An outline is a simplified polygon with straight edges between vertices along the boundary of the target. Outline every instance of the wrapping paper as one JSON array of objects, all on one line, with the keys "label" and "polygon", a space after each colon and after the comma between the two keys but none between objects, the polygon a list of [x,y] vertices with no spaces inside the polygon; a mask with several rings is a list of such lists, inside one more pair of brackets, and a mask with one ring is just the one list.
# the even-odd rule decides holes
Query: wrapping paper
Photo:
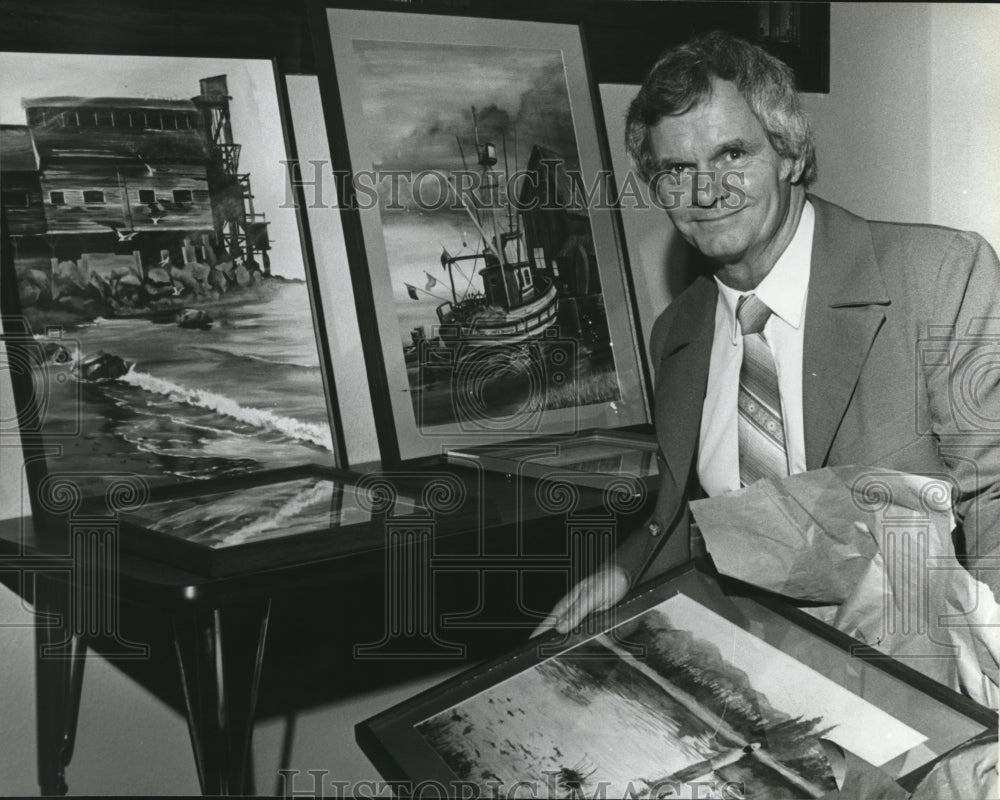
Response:
[{"label": "wrapping paper", "polygon": [[828,740],[820,740],[835,777],[837,789],[822,796],[819,800],[845,800],[849,798],[857,800],[907,800],[909,794],[900,786],[881,770],[853,753]]},{"label": "wrapping paper", "polygon": [[805,610],[842,631],[995,710],[1000,704],[1000,606],[987,586],[977,580],[957,562],[952,542],[951,485],[946,478],[916,476],[894,471],[847,466],[796,474],[780,481],[760,481],[742,490],[691,503],[691,508],[717,569],[723,574],[799,601],[822,604]]}]

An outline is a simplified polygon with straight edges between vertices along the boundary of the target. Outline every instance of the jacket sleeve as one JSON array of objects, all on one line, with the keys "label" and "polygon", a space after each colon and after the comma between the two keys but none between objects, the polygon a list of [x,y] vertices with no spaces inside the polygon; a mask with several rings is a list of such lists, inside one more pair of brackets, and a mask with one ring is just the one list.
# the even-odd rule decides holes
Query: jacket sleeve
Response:
[{"label": "jacket sleeve", "polygon": [[1000,598],[1000,266],[995,252],[983,238],[973,233],[957,233],[940,264],[932,294],[935,310],[926,337],[917,343],[917,360],[926,382],[928,405],[925,421],[938,441],[940,454],[957,485],[955,511],[964,532],[967,567]]},{"label": "jacket sleeve", "polygon": [[[629,586],[633,587],[644,577],[652,577],[689,560],[690,555],[688,543],[686,506],[683,497],[678,497],[671,482],[663,479],[667,472],[662,453],[658,451],[658,464],[661,483],[653,513],[639,527],[628,534],[612,555],[613,565],[622,569],[628,577]],[[669,306],[655,321],[650,339],[650,361],[658,382],[663,377],[659,373],[659,367],[664,355],[664,347],[674,314]]]}]

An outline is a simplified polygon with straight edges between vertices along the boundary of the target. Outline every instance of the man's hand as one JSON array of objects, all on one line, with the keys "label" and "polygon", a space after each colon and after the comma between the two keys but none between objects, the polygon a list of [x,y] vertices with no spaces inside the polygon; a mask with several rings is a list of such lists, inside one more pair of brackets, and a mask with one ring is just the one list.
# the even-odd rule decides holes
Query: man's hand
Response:
[{"label": "man's hand", "polygon": [[624,570],[616,566],[601,569],[578,583],[554,607],[552,611],[531,635],[536,636],[554,627],[561,633],[566,633],[576,627],[584,619],[592,613],[610,608],[622,599],[628,590],[628,578]]}]

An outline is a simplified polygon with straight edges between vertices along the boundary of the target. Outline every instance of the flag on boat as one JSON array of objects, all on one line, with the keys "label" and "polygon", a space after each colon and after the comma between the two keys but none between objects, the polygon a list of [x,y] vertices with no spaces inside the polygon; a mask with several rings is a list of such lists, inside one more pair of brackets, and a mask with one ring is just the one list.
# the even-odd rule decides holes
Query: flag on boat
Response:
[{"label": "flag on boat", "polygon": [[446,248],[442,247],[442,253],[440,258],[440,262],[443,268],[445,268],[449,262],[453,260],[450,254]]},{"label": "flag on boat", "polygon": [[405,284],[409,297],[414,300],[419,300],[417,292],[417,288],[407,283]]},{"label": "flag on boat", "polygon": [[427,275],[427,281],[425,285],[425,291],[429,291],[435,286],[437,285],[438,281],[436,278],[425,270],[425,274]]}]

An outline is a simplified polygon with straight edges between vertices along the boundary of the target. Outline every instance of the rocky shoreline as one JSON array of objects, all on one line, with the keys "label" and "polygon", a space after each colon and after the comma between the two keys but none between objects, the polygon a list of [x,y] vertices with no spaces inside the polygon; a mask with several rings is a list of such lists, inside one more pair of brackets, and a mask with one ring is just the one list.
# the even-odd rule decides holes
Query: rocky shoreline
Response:
[{"label": "rocky shoreline", "polygon": [[144,318],[159,322],[176,322],[180,327],[206,329],[214,322],[209,312],[213,308],[245,302],[266,294],[271,286],[291,282],[283,277],[266,275],[260,269],[223,260],[211,266],[193,260],[182,267],[165,264],[145,270],[136,264],[121,265],[121,258],[101,261],[85,254],[79,260],[54,262],[46,267],[28,266],[18,270],[18,289],[23,314],[35,330],[55,325],[73,325],[99,318]]}]

